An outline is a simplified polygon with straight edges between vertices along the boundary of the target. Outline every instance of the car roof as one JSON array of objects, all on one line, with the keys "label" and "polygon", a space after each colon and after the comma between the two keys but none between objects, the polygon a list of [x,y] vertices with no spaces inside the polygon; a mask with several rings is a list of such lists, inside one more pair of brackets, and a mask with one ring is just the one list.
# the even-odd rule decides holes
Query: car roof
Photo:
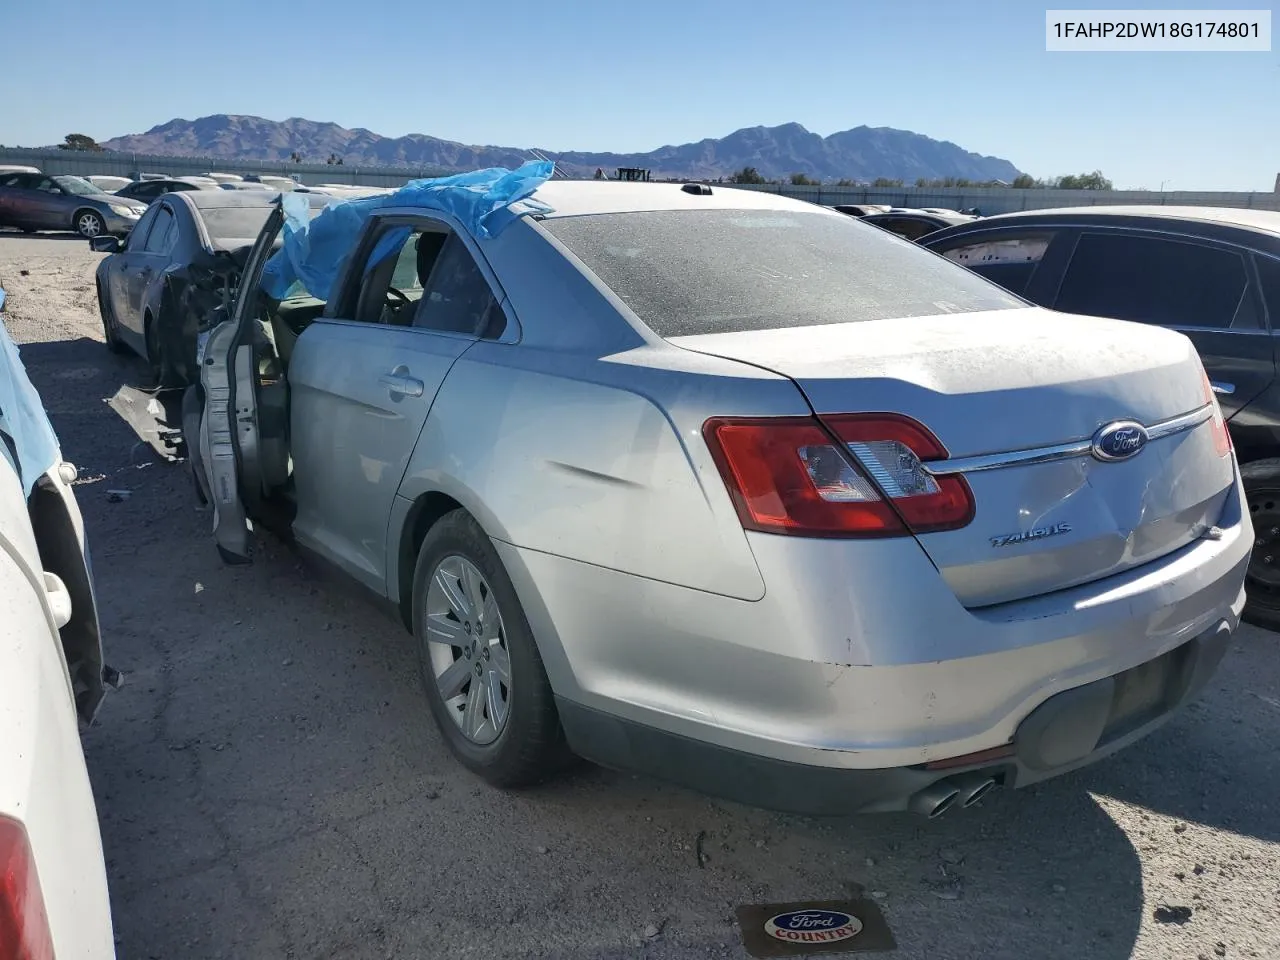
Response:
[{"label": "car roof", "polygon": [[818,212],[835,216],[845,216],[829,208],[766,191],[742,190],[718,184],[707,185],[711,194],[698,194],[685,191],[683,183],[654,183],[650,182],[550,180],[541,185],[531,198],[549,205],[553,211],[544,215],[547,219],[582,215],[670,210],[744,209]]},{"label": "car roof", "polygon": [[[204,190],[181,191],[167,194],[166,198],[179,197],[199,210],[234,208],[262,208],[273,207],[278,203],[281,193],[272,189],[246,191]],[[322,207],[341,199],[329,194],[305,193],[299,195],[307,198],[311,207]]]},{"label": "car roof", "polygon": [[975,220],[973,216],[956,213],[943,213],[912,208],[894,208],[887,212],[873,213],[862,219],[875,223],[903,219],[912,219],[942,225],[953,225],[966,224]]},{"label": "car roof", "polygon": [[1038,209],[991,216],[980,221],[983,226],[1042,219],[1057,221],[1073,220],[1095,222],[1111,219],[1157,219],[1189,223],[1200,223],[1248,229],[1280,236],[1280,211],[1218,207],[1149,205],[1115,205]]}]

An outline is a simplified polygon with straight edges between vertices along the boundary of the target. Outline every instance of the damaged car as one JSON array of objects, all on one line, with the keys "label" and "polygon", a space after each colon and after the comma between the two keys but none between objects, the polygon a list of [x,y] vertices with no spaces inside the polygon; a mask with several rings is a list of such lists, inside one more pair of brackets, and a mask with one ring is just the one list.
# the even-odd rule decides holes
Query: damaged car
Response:
[{"label": "damaged car", "polygon": [[[83,520],[74,495],[75,467],[62,459],[57,437],[4,325],[0,322],[0,833],[0,956],[7,958],[79,958],[105,960],[116,957],[100,829],[80,737],[80,724],[91,724],[103,697],[107,671],[104,667],[92,573]],[[3,314],[4,291],[0,289],[0,319]]]},{"label": "damaged car", "polygon": [[1190,340],[1169,330],[1045,311],[921,247],[841,213],[775,194],[696,184],[553,181],[549,162],[411,184],[391,194],[336,204],[310,220],[298,194],[284,197],[251,252],[230,317],[210,331],[185,427],[224,560],[249,561],[255,523],[274,528],[387,601],[414,637],[428,710],[457,760],[492,784],[513,787],[555,774],[571,754],[773,809],[824,814],[910,809],[930,817],[975,803],[995,786],[1023,787],[1108,756],[1157,728],[1207,684],[1239,622],[1252,532],[1224,419]]},{"label": "damaged car", "polygon": [[[271,212],[275,195],[265,190],[246,192],[191,189],[166,193],[153,203],[124,240],[103,236],[90,241],[94,250],[111,254],[102,260],[96,271],[97,297],[107,346],[115,352],[132,351],[147,361],[156,384],[163,387],[181,386],[197,379],[195,364],[196,342],[202,320],[230,302],[248,251]],[[333,198],[316,195],[312,202],[321,207]]]}]

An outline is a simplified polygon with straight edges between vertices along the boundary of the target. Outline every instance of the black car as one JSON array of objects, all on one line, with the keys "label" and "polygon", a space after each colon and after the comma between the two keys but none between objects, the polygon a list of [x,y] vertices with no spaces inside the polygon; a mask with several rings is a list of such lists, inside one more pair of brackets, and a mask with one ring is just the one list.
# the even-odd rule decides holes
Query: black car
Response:
[{"label": "black car", "polygon": [[872,213],[862,217],[863,222],[869,223],[913,241],[918,240],[935,232],[954,225],[970,223],[975,219],[970,215],[927,210],[905,209],[895,209],[882,213]]},{"label": "black car", "polygon": [[146,179],[135,181],[117,191],[114,195],[141,201],[149,204],[153,200],[165,194],[173,192],[192,191],[209,188],[196,183],[174,179]]},{"label": "black car", "polygon": [[[91,242],[95,250],[111,253],[98,266],[95,278],[107,346],[118,352],[128,348],[146,359],[159,386],[177,386],[197,380],[196,343],[199,330],[217,307],[229,304],[247,253],[273,208],[277,194],[266,190],[252,191],[193,190],[166,194],[151,205],[124,242],[105,236]],[[317,206],[332,199],[314,194]]]},{"label": "black car", "polygon": [[1255,549],[1248,573],[1246,619],[1261,625],[1280,628],[1280,381],[1277,377],[1276,347],[1280,326],[1280,212],[1206,207],[1138,206],[1040,210],[991,217],[928,235],[920,243],[1039,305],[1066,312],[1095,315],[1166,326],[1183,333],[1195,343],[1229,426],[1255,527]]}]

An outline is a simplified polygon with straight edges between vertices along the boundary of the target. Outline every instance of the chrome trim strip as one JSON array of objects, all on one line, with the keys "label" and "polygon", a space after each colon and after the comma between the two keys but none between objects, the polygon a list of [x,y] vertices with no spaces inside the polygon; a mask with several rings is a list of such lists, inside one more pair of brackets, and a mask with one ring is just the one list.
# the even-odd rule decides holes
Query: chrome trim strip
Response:
[{"label": "chrome trim strip", "polygon": [[[994,454],[927,462],[921,464],[926,472],[934,476],[976,472],[1013,466],[1030,465],[1089,456],[1092,449],[1092,438],[1060,444]],[[1165,438],[1193,428],[1210,419],[1213,414],[1212,405],[1207,403],[1196,410],[1156,423],[1146,428],[1149,441]]]},{"label": "chrome trim strip", "polygon": [[1149,441],[1167,437],[1196,427],[1210,419],[1213,414],[1213,408],[1211,404],[1205,403],[1201,408],[1147,427]]}]

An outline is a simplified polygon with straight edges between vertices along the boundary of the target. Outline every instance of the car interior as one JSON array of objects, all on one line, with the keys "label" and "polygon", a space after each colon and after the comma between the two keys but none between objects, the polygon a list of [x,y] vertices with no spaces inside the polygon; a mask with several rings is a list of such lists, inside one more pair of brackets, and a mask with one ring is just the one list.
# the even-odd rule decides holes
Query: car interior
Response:
[{"label": "car interior", "polygon": [[[374,263],[365,263],[363,278],[351,301],[338,306],[356,322],[427,329],[442,332],[496,338],[506,326],[507,318],[465,243],[447,228],[435,229],[390,224],[373,241]],[[276,300],[259,288],[256,303],[250,307],[258,317],[256,355],[260,463],[266,488],[289,495],[292,467],[288,442],[289,417],[287,371],[296,343],[308,326],[326,312],[327,302],[316,298],[296,284],[285,298]],[[276,238],[272,250],[282,247],[282,238]]]}]

